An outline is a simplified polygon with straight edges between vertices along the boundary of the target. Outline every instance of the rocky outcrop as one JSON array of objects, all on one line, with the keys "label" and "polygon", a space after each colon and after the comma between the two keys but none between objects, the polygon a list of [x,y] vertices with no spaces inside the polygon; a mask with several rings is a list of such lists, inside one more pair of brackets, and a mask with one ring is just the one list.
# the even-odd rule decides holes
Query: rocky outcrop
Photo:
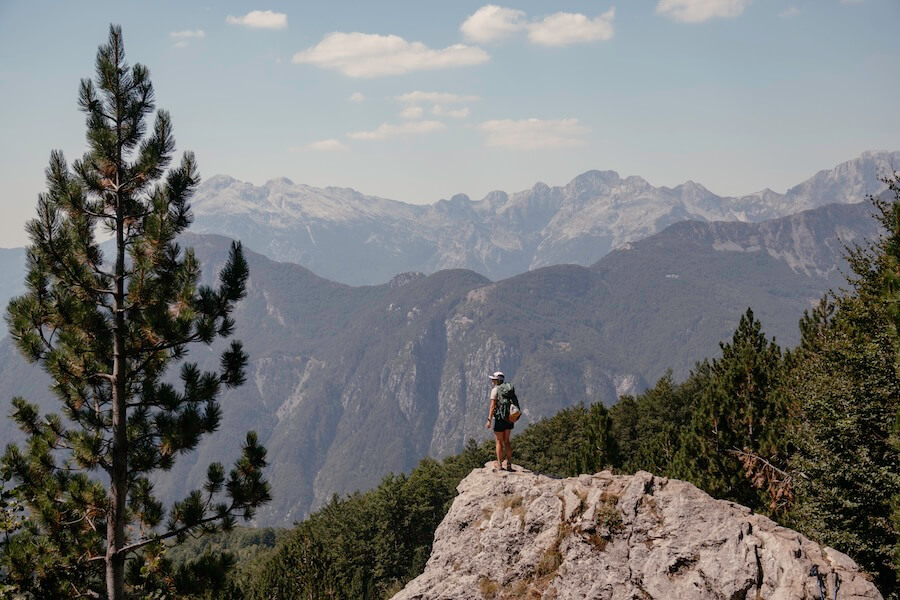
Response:
[{"label": "rocky outcrop", "polygon": [[513,473],[486,468],[473,471],[458,487],[459,494],[436,533],[432,553],[424,573],[409,583],[393,600],[447,600],[525,598],[539,599],[711,599],[746,600],[879,599],[883,597],[849,557],[831,548],[824,547],[737,504],[714,499],[688,483],[639,472],[632,476],[618,476],[607,472],[558,480],[517,468]]}]

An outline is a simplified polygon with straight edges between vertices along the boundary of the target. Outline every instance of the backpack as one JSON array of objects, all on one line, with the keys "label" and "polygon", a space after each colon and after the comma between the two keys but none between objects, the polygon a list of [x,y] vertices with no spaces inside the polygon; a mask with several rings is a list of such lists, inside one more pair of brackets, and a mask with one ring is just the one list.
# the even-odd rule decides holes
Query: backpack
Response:
[{"label": "backpack", "polygon": [[[512,384],[508,383],[504,383],[498,386],[498,399],[496,404],[494,417],[501,420],[512,421],[518,420],[518,415],[511,419],[510,414],[511,406],[514,405],[517,409],[520,408],[519,402]],[[517,411],[519,415],[522,413]]]}]

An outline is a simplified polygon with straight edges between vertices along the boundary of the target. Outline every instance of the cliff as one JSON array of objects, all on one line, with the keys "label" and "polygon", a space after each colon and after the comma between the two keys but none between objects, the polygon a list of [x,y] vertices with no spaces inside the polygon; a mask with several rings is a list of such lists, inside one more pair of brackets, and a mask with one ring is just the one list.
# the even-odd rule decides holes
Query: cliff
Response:
[{"label": "cliff", "polygon": [[816,543],[740,505],[714,499],[688,483],[639,472],[632,476],[619,476],[606,472],[562,480],[539,475],[517,467],[515,472],[496,471],[488,467],[474,471],[458,485],[459,494],[436,533],[432,553],[424,573],[409,583],[393,600],[534,599],[730,599],[878,599],[882,596],[848,556]]}]

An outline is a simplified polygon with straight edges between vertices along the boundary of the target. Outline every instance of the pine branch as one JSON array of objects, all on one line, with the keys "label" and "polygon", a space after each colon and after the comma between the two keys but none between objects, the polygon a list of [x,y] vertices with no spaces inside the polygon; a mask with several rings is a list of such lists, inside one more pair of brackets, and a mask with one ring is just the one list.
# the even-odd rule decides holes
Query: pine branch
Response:
[{"label": "pine branch", "polygon": [[[147,545],[159,542],[181,535],[191,534],[191,532],[213,521],[226,518],[226,516],[220,515],[211,515],[200,520],[194,524],[182,526],[182,527],[159,535],[146,538],[120,548],[117,554],[124,555],[134,552]],[[99,555],[88,559],[88,562],[95,562],[105,560],[105,556]],[[243,508],[233,506],[228,508],[228,513],[237,508]]]},{"label": "pine branch", "polygon": [[72,271],[68,266],[62,256],[57,249],[53,239],[52,230],[48,228],[46,241],[47,247],[55,261],[55,265],[59,268],[63,270],[65,274],[75,281],[78,286],[82,289],[96,295],[94,301],[98,304],[112,311],[112,307],[104,301],[102,296],[114,294],[115,290],[108,289],[96,288],[83,282],[80,276]]},{"label": "pine branch", "polygon": [[[794,475],[775,466],[771,462],[759,455],[752,453],[739,450],[735,447],[730,450],[726,450],[726,452],[738,457],[740,459],[747,459],[763,463],[765,467],[784,477],[785,479],[789,479]],[[801,472],[800,475],[806,477]]]},{"label": "pine branch", "polygon": [[112,218],[108,214],[104,213],[97,213],[88,209],[84,207],[80,207],[80,211],[84,214],[93,218],[101,220]]},{"label": "pine branch", "polygon": [[97,592],[92,590],[88,590],[84,592],[80,592],[73,582],[69,582],[75,594],[73,597],[78,598],[86,597],[99,599],[102,596]]},{"label": "pine branch", "polygon": [[134,370],[141,373],[155,357],[156,354],[170,350],[196,342],[201,340],[201,335],[198,331],[188,336],[174,341],[160,342],[160,343],[136,349],[132,348],[132,355],[148,355]]}]

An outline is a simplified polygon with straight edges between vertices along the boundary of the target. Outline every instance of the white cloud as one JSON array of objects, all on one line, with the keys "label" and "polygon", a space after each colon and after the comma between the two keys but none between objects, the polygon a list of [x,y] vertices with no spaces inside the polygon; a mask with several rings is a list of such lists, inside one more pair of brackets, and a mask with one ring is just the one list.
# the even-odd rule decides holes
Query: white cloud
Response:
[{"label": "white cloud", "polygon": [[581,136],[589,131],[587,127],[580,125],[576,119],[544,120],[533,118],[520,120],[491,120],[483,123],[478,127],[487,134],[485,145],[491,147],[505,147],[523,149],[561,148],[581,145],[585,142]]},{"label": "white cloud", "polygon": [[[302,150],[323,151],[343,151],[347,149],[347,146],[339,140],[335,139],[326,139],[312,142],[298,149]],[[291,150],[297,150],[296,148]]]},{"label": "white cloud", "polygon": [[745,8],[749,5],[751,0],[659,0],[655,10],[657,14],[667,16],[678,22],[689,23],[697,23],[716,18],[736,17],[742,14]]},{"label": "white cloud", "polygon": [[407,105],[400,115],[406,118],[420,118],[424,111],[420,104],[432,104],[431,113],[436,116],[443,116],[458,119],[468,117],[470,110],[467,106],[456,109],[447,109],[444,105],[475,102],[479,100],[479,96],[469,95],[464,95],[442,92],[434,92],[414,91],[398,96],[394,96],[395,100]]},{"label": "white cloud", "polygon": [[205,37],[205,31],[197,29],[199,30],[185,30],[173,32],[169,34],[170,37],[176,39],[203,38]]},{"label": "white cloud", "polygon": [[349,101],[355,103],[361,103],[365,101],[365,97],[363,93],[359,92],[355,92],[350,96]]},{"label": "white cloud", "polygon": [[205,31],[197,29],[199,30],[185,30],[172,32],[168,33],[171,39],[175,40],[174,47],[179,48],[187,47],[192,39],[200,39],[205,37]]},{"label": "white cloud", "polygon": [[408,42],[401,37],[394,35],[334,32],[325,36],[320,43],[293,55],[292,62],[311,64],[327,69],[337,70],[346,76],[362,78],[404,74],[414,71],[448,68],[480,64],[489,60],[489,55],[482,49],[459,44],[439,50],[429,48],[420,42]]},{"label": "white cloud", "polygon": [[229,15],[226,19],[226,23],[234,25],[240,25],[253,28],[268,29],[283,29],[287,27],[287,15],[283,13],[278,13],[268,10],[263,11],[255,10],[239,17]]},{"label": "white cloud", "polygon": [[576,13],[557,13],[545,17],[539,21],[528,26],[528,40],[540,45],[555,46],[595,41],[605,41],[611,39],[614,33],[613,23],[615,15],[615,8],[611,8],[604,13],[592,19],[582,14]]},{"label": "white cloud", "polygon": [[529,40],[533,43],[551,46],[559,46],[567,44],[609,40],[613,37],[614,31],[613,23],[615,15],[615,7],[592,19],[580,13],[557,13],[529,21],[525,12],[493,5],[485,5],[467,18],[459,28],[467,39],[477,42],[490,42],[500,40],[521,31],[527,31]]},{"label": "white cloud", "polygon": [[464,103],[474,102],[479,100],[479,96],[469,95],[461,95],[450,93],[432,92],[414,91],[394,97],[395,99],[404,103],[434,103],[441,104]]},{"label": "white cloud", "polygon": [[526,24],[525,19],[526,15],[523,11],[492,5],[487,5],[482,7],[464,21],[460,28],[465,38],[471,41],[483,43],[499,40],[509,36],[525,28]]},{"label": "white cloud", "polygon": [[406,107],[401,111],[400,116],[406,119],[418,119],[422,117],[424,111],[422,107],[415,105],[411,105]]},{"label": "white cloud", "polygon": [[467,106],[459,109],[451,109],[449,110],[440,105],[435,105],[432,109],[432,113],[436,116],[446,116],[452,118],[461,119],[465,118],[470,114],[470,110]]},{"label": "white cloud", "polygon": [[446,124],[436,121],[415,121],[397,125],[384,123],[374,130],[370,131],[364,131],[352,132],[346,135],[351,139],[360,140],[378,140],[393,137],[407,135],[422,135],[437,132],[446,129]]},{"label": "white cloud", "polygon": [[780,13],[781,18],[788,18],[796,16],[801,13],[800,9],[794,6],[791,6]]}]

